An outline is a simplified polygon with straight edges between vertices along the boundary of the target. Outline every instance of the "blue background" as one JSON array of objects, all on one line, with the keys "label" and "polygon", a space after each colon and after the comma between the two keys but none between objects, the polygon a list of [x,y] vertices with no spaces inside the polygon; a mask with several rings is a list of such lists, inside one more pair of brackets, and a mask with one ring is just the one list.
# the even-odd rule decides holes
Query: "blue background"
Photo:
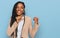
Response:
[{"label": "blue background", "polygon": [[[26,8],[26,15],[30,16],[32,19],[33,21],[33,17],[36,16],[39,18],[39,23],[41,23],[41,26],[40,26],[36,35],[35,38],[60,38],[60,0],[21,0],[21,1],[25,2]],[[7,34],[6,33],[6,32],[8,25],[9,20],[12,13],[11,14],[12,10],[12,9],[14,5],[17,1],[20,1],[18,0],[0,0],[0,38],[8,38]]]}]

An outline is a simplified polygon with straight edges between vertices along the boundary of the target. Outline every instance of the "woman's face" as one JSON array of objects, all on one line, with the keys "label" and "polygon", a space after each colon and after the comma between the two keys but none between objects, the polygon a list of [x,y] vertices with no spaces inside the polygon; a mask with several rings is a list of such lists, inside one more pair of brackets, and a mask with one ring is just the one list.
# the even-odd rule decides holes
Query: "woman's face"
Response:
[{"label": "woman's face", "polygon": [[24,10],[24,8],[23,4],[20,3],[17,5],[16,12],[18,16],[23,14]]}]

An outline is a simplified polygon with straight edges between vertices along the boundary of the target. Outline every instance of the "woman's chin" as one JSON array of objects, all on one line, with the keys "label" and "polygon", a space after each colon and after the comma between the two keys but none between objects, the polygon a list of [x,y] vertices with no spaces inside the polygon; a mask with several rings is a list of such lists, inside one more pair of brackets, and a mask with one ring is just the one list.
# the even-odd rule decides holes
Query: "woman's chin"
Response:
[{"label": "woman's chin", "polygon": [[22,15],[20,14],[22,13],[17,13],[18,16]]},{"label": "woman's chin", "polygon": [[19,16],[23,14],[17,14]]}]

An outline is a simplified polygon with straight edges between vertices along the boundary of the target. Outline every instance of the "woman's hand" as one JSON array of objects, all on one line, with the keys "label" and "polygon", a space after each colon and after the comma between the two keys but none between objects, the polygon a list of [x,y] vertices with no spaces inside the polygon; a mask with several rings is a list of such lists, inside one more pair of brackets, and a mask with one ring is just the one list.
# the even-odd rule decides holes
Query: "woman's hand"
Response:
[{"label": "woman's hand", "polygon": [[35,16],[33,20],[35,21],[33,22],[38,24],[38,18],[36,17]]},{"label": "woman's hand", "polygon": [[16,19],[17,24],[21,19],[22,17],[21,16],[17,16]]}]

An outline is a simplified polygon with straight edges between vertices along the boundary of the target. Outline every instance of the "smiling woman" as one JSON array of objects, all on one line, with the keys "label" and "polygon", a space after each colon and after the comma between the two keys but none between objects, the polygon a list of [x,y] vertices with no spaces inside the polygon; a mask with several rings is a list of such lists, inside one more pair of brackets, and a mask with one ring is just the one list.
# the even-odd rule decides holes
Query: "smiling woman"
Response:
[{"label": "smiling woman", "polygon": [[39,26],[38,19],[37,17],[32,18],[34,19],[34,28],[32,28],[32,22],[30,17],[25,15],[25,6],[24,2],[19,1],[14,5],[13,9],[12,14],[9,25],[7,31],[7,35],[11,37],[12,38],[28,38],[28,33],[30,33],[31,38],[35,38],[34,37],[37,31]]}]

